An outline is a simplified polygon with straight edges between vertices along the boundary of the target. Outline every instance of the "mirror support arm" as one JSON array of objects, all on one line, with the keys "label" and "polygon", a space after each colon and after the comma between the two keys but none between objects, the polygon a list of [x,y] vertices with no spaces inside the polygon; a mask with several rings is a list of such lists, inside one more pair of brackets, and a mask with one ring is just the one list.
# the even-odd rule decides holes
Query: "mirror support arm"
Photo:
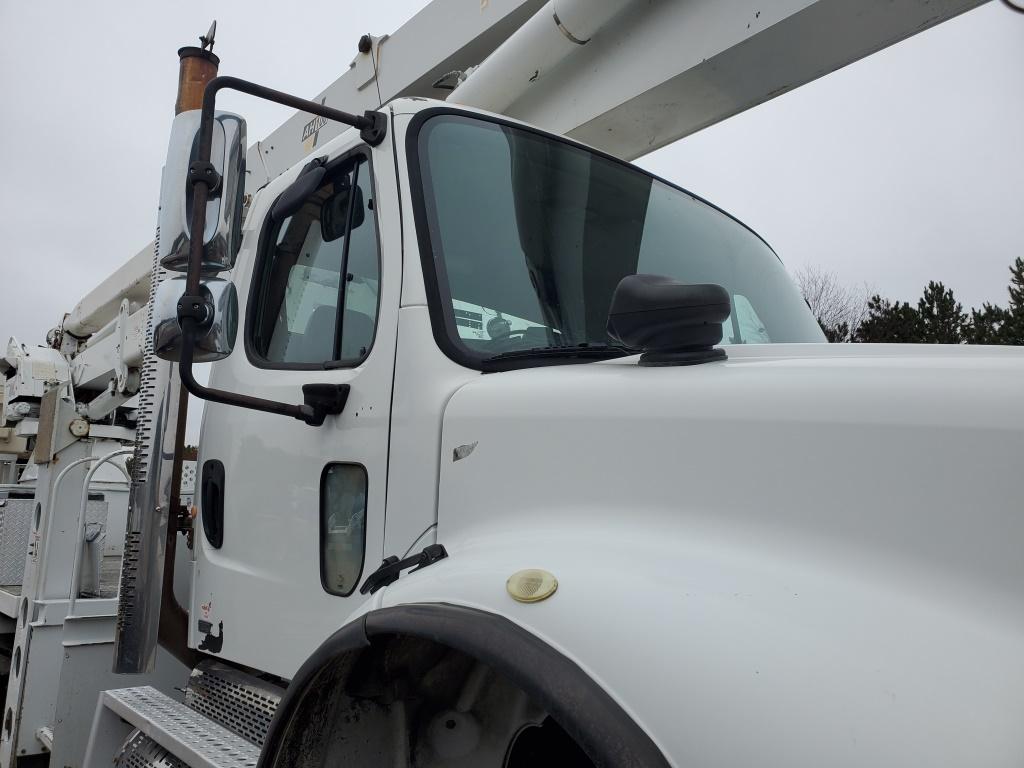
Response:
[{"label": "mirror support arm", "polygon": [[322,397],[306,392],[304,404],[290,404],[206,387],[195,380],[192,368],[197,330],[213,318],[213,312],[199,292],[200,287],[207,203],[221,184],[215,170],[209,174],[216,95],[222,89],[235,90],[359,128],[363,139],[372,146],[379,144],[386,135],[387,117],[381,112],[368,111],[362,116],[353,115],[233,77],[221,76],[210,80],[205,88],[200,122],[198,159],[190,166],[190,182],[193,188],[193,203],[190,233],[190,250],[185,292],[178,306],[178,318],[182,333],[182,346],[179,364],[180,378],[187,391],[199,399],[293,417],[315,426],[322,425],[326,414],[340,412],[337,402],[327,403]]},{"label": "mirror support arm", "polygon": [[190,394],[207,401],[236,406],[293,417],[309,423],[317,421],[317,415],[313,407],[305,404],[295,405],[235,393],[203,386],[195,379],[192,368],[193,348],[195,337],[195,321],[185,317],[181,322],[182,326],[182,347],[179,365],[182,384]]}]

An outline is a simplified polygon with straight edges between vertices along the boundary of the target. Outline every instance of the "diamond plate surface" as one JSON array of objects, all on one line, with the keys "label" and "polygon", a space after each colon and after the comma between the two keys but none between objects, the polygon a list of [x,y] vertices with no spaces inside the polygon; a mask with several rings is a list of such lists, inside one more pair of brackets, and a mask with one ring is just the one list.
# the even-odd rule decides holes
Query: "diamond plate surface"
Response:
[{"label": "diamond plate surface", "polygon": [[224,664],[212,660],[202,662],[192,672],[186,690],[186,705],[205,715],[234,733],[257,745],[263,744],[284,691],[282,687],[241,672]]},{"label": "diamond plate surface", "polygon": [[12,585],[21,585],[23,581],[25,562],[33,512],[36,503],[34,499],[8,499],[0,510],[0,563],[0,584],[7,586]]},{"label": "diamond plate surface", "polygon": [[193,768],[254,768],[258,760],[260,748],[212,721],[200,713],[172,699],[149,686],[104,691],[104,705],[123,719],[140,730],[172,755]]},{"label": "diamond plate surface", "polygon": [[[20,586],[23,582],[25,561],[36,501],[32,499],[15,499],[7,498],[4,505],[0,507],[0,586]],[[86,507],[86,523],[105,525],[108,512],[108,502],[99,500],[89,500]]]}]

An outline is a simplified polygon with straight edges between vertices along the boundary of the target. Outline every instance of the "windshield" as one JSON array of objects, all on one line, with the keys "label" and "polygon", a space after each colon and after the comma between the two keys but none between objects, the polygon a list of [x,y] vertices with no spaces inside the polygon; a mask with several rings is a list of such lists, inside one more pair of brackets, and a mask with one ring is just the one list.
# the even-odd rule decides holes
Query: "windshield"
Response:
[{"label": "windshield", "polygon": [[687,283],[717,283],[728,290],[733,311],[723,327],[723,343],[824,342],[823,334],[774,252],[756,234],[714,207],[631,166],[532,131],[459,115],[443,114],[426,119],[416,140],[425,218],[445,320],[448,347],[473,362],[507,352],[615,344],[606,329],[612,294],[622,277],[638,273],[663,275]]}]

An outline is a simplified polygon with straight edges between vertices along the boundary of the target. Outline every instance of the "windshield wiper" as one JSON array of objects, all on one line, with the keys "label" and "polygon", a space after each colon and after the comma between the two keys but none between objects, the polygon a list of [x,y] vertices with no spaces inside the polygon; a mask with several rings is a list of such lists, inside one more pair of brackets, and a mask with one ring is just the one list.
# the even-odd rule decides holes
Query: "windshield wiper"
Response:
[{"label": "windshield wiper", "polygon": [[596,343],[580,343],[582,344],[550,347],[542,347],[507,351],[495,354],[482,360],[485,370],[494,370],[504,368],[503,363],[525,360],[596,359],[606,359],[610,357],[633,354],[637,352],[620,344]]}]

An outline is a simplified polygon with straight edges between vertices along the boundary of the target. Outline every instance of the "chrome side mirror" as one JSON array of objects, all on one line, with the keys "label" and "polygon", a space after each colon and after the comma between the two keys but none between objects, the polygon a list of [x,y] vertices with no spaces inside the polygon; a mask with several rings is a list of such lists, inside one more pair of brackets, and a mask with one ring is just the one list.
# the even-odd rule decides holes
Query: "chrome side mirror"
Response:
[{"label": "chrome side mirror", "polygon": [[[204,235],[203,271],[207,273],[231,269],[240,244],[245,180],[246,124],[244,119],[233,113],[217,112],[214,117],[212,138],[211,161],[220,177],[220,183],[207,202]],[[159,255],[162,266],[170,270],[185,272],[188,267],[192,213],[192,187],[188,179],[189,164],[198,157],[198,136],[201,114],[199,109],[178,114],[173,122],[161,187],[159,226]]]},{"label": "chrome side mirror", "polygon": [[[206,305],[211,316],[200,327],[196,337],[194,363],[213,362],[226,358],[233,350],[238,324],[238,306],[236,289],[232,282],[218,278],[210,278],[201,283],[199,293],[207,298]],[[177,315],[178,303],[185,291],[186,277],[168,277],[158,286],[152,306],[153,351],[161,359],[176,362],[180,360],[182,334]]]}]

